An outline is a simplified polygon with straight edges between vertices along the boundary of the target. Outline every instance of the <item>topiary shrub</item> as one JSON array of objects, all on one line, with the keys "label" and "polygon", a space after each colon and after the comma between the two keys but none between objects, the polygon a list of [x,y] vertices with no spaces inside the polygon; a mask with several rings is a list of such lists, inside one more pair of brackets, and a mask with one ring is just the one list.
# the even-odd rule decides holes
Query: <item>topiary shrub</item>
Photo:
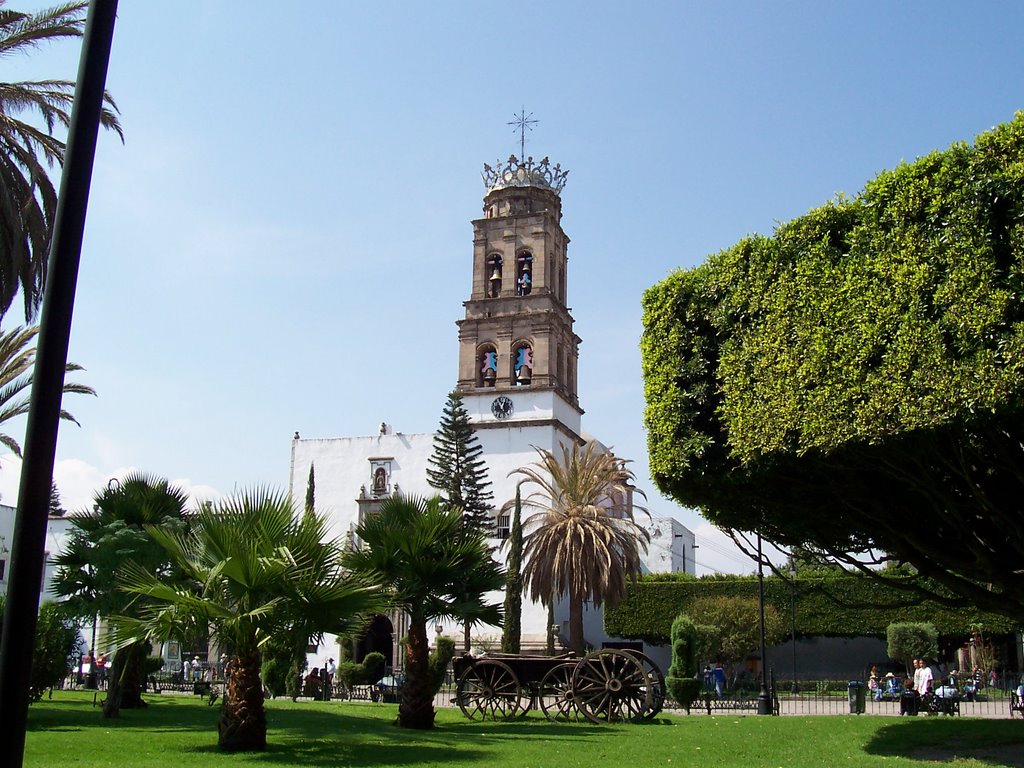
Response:
[{"label": "topiary shrub", "polygon": [[931,622],[895,622],[888,625],[887,630],[887,652],[890,658],[905,664],[909,674],[912,659],[934,659],[938,654],[938,633],[936,627]]},{"label": "topiary shrub", "polygon": [[274,698],[285,695],[288,691],[288,674],[292,665],[290,660],[284,659],[278,656],[265,656],[261,668],[261,675],[264,687]]},{"label": "topiary shrub", "polygon": [[386,664],[386,658],[380,652],[371,652],[366,655],[362,663],[348,662],[343,662],[338,666],[337,674],[347,687],[369,685],[377,683],[384,675]]},{"label": "topiary shrub", "polygon": [[455,653],[455,639],[447,637],[438,637],[436,647],[430,654],[428,663],[431,689],[435,696],[443,684],[448,665]]},{"label": "topiary shrub", "polygon": [[697,629],[692,620],[684,614],[680,614],[674,620],[671,627],[672,661],[666,677],[666,687],[668,692],[677,703],[689,713],[692,704],[699,696],[702,684],[696,678],[697,669],[695,655],[695,648],[697,637]]}]

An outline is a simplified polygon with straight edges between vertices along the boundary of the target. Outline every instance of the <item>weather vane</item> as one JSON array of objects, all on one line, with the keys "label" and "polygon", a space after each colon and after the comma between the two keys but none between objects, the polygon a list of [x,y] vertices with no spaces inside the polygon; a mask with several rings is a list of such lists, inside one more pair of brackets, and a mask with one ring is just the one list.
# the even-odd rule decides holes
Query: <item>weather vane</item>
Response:
[{"label": "weather vane", "polygon": [[528,129],[532,131],[532,126],[540,121],[532,118],[532,113],[526,114],[524,106],[518,115],[515,115],[515,120],[506,123],[519,131],[521,147],[520,161],[525,161],[525,134]]}]

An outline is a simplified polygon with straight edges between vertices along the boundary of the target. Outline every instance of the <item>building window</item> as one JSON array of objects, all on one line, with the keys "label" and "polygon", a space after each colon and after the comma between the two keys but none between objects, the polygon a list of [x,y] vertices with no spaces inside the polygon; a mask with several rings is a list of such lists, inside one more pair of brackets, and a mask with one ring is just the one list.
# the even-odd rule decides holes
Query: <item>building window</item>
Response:
[{"label": "building window", "polygon": [[522,252],[517,256],[516,273],[516,287],[517,295],[521,296],[530,295],[532,288],[532,268],[533,256],[528,252]]},{"label": "building window", "polygon": [[496,523],[496,537],[503,540],[509,538],[510,534],[510,514],[499,514]]},{"label": "building window", "polygon": [[477,378],[477,386],[488,387],[494,387],[495,385],[497,370],[497,356],[496,349],[491,345],[482,346],[478,354],[479,366]]},{"label": "building window", "polygon": [[495,254],[488,258],[486,264],[487,296],[491,298],[496,298],[500,296],[502,284],[502,256]]},{"label": "building window", "polygon": [[532,371],[533,365],[532,348],[529,344],[524,342],[515,347],[513,353],[513,384],[519,386],[529,386],[532,380]]},{"label": "building window", "polygon": [[0,560],[0,581],[5,579],[6,560]]}]

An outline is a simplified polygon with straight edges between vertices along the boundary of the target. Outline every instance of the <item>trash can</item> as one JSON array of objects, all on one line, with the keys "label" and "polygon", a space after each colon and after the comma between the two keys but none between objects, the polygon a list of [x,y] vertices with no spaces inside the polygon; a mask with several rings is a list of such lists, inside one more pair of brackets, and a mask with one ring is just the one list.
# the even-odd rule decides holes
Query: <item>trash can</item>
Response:
[{"label": "trash can", "polygon": [[851,714],[863,714],[866,710],[866,691],[864,683],[860,681],[850,681],[848,685],[849,710]]}]

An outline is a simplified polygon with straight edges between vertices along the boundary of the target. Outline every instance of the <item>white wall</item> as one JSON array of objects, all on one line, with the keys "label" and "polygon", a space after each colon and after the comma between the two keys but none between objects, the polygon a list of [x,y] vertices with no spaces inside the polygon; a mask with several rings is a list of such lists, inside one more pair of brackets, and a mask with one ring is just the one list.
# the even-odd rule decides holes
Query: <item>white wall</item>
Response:
[{"label": "white wall", "polygon": [[[45,540],[46,556],[40,602],[57,599],[51,590],[56,573],[56,567],[52,561],[62,550],[68,535],[70,520],[66,517],[51,517],[48,520]],[[16,511],[14,507],[0,504],[0,559],[3,563],[3,573],[0,579],[0,594],[7,595],[11,565],[11,550],[13,545],[15,517]]]}]

